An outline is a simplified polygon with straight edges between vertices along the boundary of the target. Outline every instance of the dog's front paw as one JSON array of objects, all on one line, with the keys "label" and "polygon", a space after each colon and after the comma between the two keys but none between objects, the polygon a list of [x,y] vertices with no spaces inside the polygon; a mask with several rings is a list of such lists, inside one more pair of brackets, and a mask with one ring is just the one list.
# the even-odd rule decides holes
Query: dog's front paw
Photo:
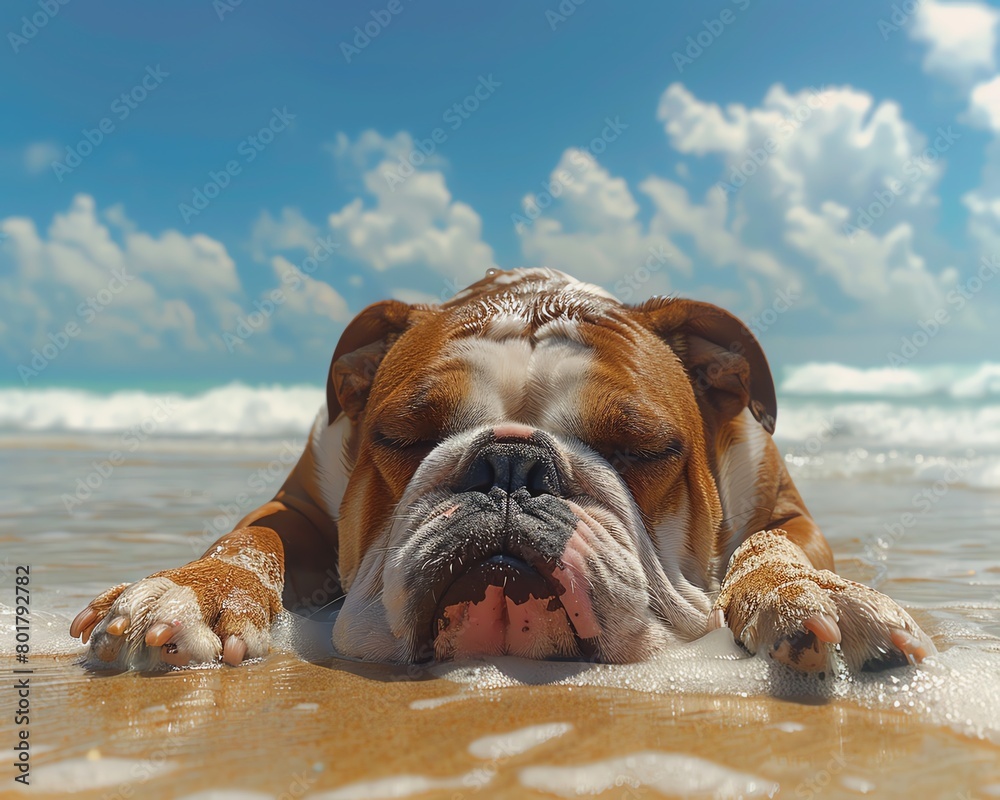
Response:
[{"label": "dog's front paw", "polygon": [[932,642],[908,614],[890,598],[866,586],[845,579],[828,570],[817,570],[808,565],[801,550],[779,532],[769,531],[754,534],[735,553],[709,621],[710,629],[728,625],[738,640],[752,653],[765,652],[773,659],[802,672],[824,671],[830,667],[830,652],[838,646],[849,669],[873,671],[919,662],[936,651]]},{"label": "dog's front paw", "polygon": [[143,670],[215,662],[221,659],[234,666],[246,659],[265,656],[270,648],[270,624],[281,609],[282,576],[280,563],[274,557],[250,547],[228,546],[179,568],[162,571],[135,583],[119,585],[98,596],[74,619],[69,633],[91,643],[85,662],[93,666]]}]

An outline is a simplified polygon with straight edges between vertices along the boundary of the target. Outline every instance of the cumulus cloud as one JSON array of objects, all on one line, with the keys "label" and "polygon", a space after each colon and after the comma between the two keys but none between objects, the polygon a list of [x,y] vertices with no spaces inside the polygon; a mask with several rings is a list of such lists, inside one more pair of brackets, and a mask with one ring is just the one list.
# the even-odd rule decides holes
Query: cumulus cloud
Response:
[{"label": "cumulus cloud", "polygon": [[691,263],[665,235],[651,231],[639,220],[639,206],[624,179],[613,176],[586,151],[572,148],[565,151],[551,174],[548,184],[552,191],[543,195],[529,194],[523,199],[521,221],[517,228],[527,265],[546,266],[566,271],[583,280],[605,285],[612,288],[649,261],[658,280],[648,289],[663,292],[669,288],[669,272],[690,273]]},{"label": "cumulus cloud", "polygon": [[[0,283],[0,296],[7,311],[8,335],[4,337],[4,350],[15,362],[52,334],[72,323],[80,327],[79,340],[88,343],[96,352],[112,359],[169,346],[199,351],[209,346],[211,322],[219,323],[239,309],[228,295],[218,293],[221,287],[239,288],[233,281],[232,263],[221,244],[204,236],[188,239],[173,230],[154,238],[144,233],[126,233],[122,242],[113,238],[108,227],[99,220],[93,197],[77,194],[67,212],[55,216],[46,233],[41,234],[30,219],[11,217],[0,222],[0,230],[7,234],[0,259],[8,263]],[[171,273],[174,269],[203,276],[199,282],[186,286]],[[157,285],[184,288],[171,293],[161,292]],[[212,314],[195,315],[192,304]]]},{"label": "cumulus cloud", "polygon": [[730,266],[741,268],[770,279],[788,282],[792,277],[790,271],[771,253],[743,242],[729,227],[729,202],[725,193],[714,188],[706,193],[704,204],[699,205],[691,200],[687,190],[677,183],[657,177],[650,177],[639,186],[653,202],[656,210],[650,225],[652,231],[666,235],[690,237],[700,261],[719,267]]},{"label": "cumulus cloud", "polygon": [[812,206],[829,200],[850,206],[892,182],[916,176],[902,204],[915,205],[927,202],[941,173],[938,153],[926,163],[919,159],[927,144],[926,137],[904,119],[899,105],[889,100],[876,104],[870,94],[848,87],[814,87],[790,94],[780,83],[771,87],[758,108],[734,104],[724,107],[697,99],[682,83],[670,85],[661,97],[658,114],[673,148],[684,154],[721,156],[724,165],[722,181],[757,199],[774,195],[777,202]]},{"label": "cumulus cloud", "polygon": [[962,199],[969,213],[968,228],[970,236],[984,254],[1000,253],[1000,138],[994,138],[987,147],[985,162],[979,186],[964,195]]},{"label": "cumulus cloud", "polygon": [[[298,267],[279,254],[270,260],[271,271],[275,279],[275,285],[261,293],[254,305],[243,316],[243,320],[253,320],[250,329],[237,325],[234,329],[235,335],[245,337],[245,344],[251,344],[256,351],[266,357],[286,359],[306,356],[319,359],[321,364],[332,353],[340,332],[353,315],[344,297],[331,286],[306,274]],[[231,350],[244,347],[227,336]],[[248,329],[252,331],[253,342],[247,334]]]},{"label": "cumulus cloud", "polygon": [[[352,170],[357,174],[363,174],[380,165],[387,164],[411,157],[414,151],[414,142],[411,134],[401,130],[389,138],[372,129],[367,129],[359,134],[357,138],[353,140],[343,132],[338,132],[334,140],[324,146],[341,168]],[[439,168],[445,165],[444,159],[436,152],[426,157],[422,152],[414,161],[416,167]]]},{"label": "cumulus cloud", "polygon": [[940,306],[948,285],[956,282],[957,272],[950,267],[935,275],[928,271],[925,260],[915,252],[912,225],[903,221],[881,236],[875,235],[859,236],[853,239],[843,235],[843,224],[850,219],[851,211],[833,202],[823,203],[818,214],[802,207],[793,207],[788,211],[786,241],[816,265],[819,273],[831,276],[845,294],[863,303],[883,305],[897,296],[905,296],[907,306],[913,313],[926,314]]},{"label": "cumulus cloud", "polygon": [[997,24],[1000,19],[1000,12],[984,3],[974,2],[961,2],[947,3],[936,0],[923,0],[919,4],[912,24],[909,28],[911,38],[928,45],[922,66],[927,73],[944,78],[962,86],[967,86],[976,79],[995,71],[996,67]]},{"label": "cumulus cloud", "polygon": [[878,302],[881,313],[912,314],[913,305],[923,306],[930,296],[939,301],[943,277],[949,273],[931,269],[916,253],[914,233],[939,205],[936,191],[945,155],[962,134],[943,128],[929,139],[904,118],[899,105],[888,100],[877,104],[869,94],[849,87],[823,87],[791,93],[779,84],[771,87],[758,108],[735,104],[724,107],[697,99],[685,86],[675,83],[665,90],[657,112],[672,146],[683,154],[720,157],[722,166],[717,188],[727,201],[707,195],[705,207],[693,210],[682,187],[660,179],[650,179],[645,186],[657,199],[664,225],[689,226],[699,253],[719,263],[740,262],[759,275],[783,281],[818,273],[834,278],[844,296],[858,303]]},{"label": "cumulus cloud", "polygon": [[[56,214],[46,231],[39,231],[32,220],[16,216],[0,220],[0,300],[4,307],[2,351],[14,365],[27,365],[39,374],[53,358],[33,359],[32,351],[62,340],[61,353],[72,341],[78,356],[107,367],[130,368],[150,365],[150,356],[193,354],[215,359],[226,350],[224,337],[255,305],[243,288],[234,262],[222,243],[201,234],[187,236],[171,229],[154,235],[137,229],[118,205],[100,214],[92,197],[77,194],[66,212]],[[284,308],[269,319],[278,338],[257,337],[245,351],[272,354],[315,344],[324,358],[350,313],[344,299],[330,286],[301,273],[283,259],[272,262],[276,287],[285,290]],[[38,376],[23,372],[26,382]]]},{"label": "cumulus cloud", "polygon": [[494,263],[493,251],[482,239],[482,220],[469,205],[453,199],[442,172],[426,168],[424,161],[418,157],[409,133],[401,133],[389,140],[369,130],[354,143],[340,135],[330,149],[339,160],[362,167],[361,181],[367,197],[357,197],[327,219],[341,246],[343,256],[362,262],[379,272],[409,267],[423,267],[444,276],[468,281],[480,278]]},{"label": "cumulus cloud", "polygon": [[[930,266],[919,254],[916,232],[938,205],[936,190],[945,154],[961,134],[949,128],[929,139],[904,118],[899,105],[848,87],[819,87],[790,92],[778,83],[770,88],[759,106],[721,105],[700,100],[681,83],[673,83],[662,94],[657,115],[675,152],[720,163],[718,179],[698,196],[682,184],[657,175],[647,177],[633,190],[623,178],[613,176],[586,151],[567,149],[550,175],[550,191],[525,196],[517,229],[526,262],[560,268],[629,296],[671,290],[737,304],[743,312],[767,305],[779,291],[795,293],[804,308],[821,302],[819,283],[828,288],[831,279],[840,291],[839,305],[877,304],[881,315],[913,316],[914,310],[940,302],[954,271]],[[639,288],[629,280],[649,253],[660,251],[671,255]]]},{"label": "cumulus cloud", "polygon": [[262,211],[253,225],[251,233],[251,250],[255,260],[264,261],[269,253],[295,249],[312,249],[320,230],[305,218],[299,209],[285,207],[277,219],[267,211]]},{"label": "cumulus cloud", "polygon": [[969,121],[978,126],[990,130],[994,133],[1000,133],[1000,74],[975,86],[970,95]]},{"label": "cumulus cloud", "polygon": [[335,289],[325,282],[314,279],[282,256],[276,256],[271,261],[271,266],[284,295],[288,299],[284,301],[292,312],[291,316],[310,326],[317,317],[334,322],[345,323],[351,319],[351,312],[346,301]]}]

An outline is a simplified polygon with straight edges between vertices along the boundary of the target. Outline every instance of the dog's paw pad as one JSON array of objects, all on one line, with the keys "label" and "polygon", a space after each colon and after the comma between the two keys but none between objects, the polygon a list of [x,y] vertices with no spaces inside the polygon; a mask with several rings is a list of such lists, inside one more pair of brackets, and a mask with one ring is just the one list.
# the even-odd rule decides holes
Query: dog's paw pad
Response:
[{"label": "dog's paw pad", "polygon": [[827,646],[811,631],[801,631],[782,638],[777,642],[773,644],[768,654],[773,660],[802,672],[818,672],[827,670],[829,666],[829,652]]}]

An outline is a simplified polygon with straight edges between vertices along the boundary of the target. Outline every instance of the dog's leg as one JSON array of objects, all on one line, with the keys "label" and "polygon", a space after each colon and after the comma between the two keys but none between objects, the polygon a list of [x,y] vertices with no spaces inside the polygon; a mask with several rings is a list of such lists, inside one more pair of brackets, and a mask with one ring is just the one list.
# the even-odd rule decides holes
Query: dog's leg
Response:
[{"label": "dog's leg", "polygon": [[823,671],[829,668],[830,649],[839,645],[848,667],[854,670],[876,670],[920,661],[936,648],[911,617],[890,598],[859,583],[844,579],[831,570],[815,568],[801,547],[793,542],[785,529],[770,529],[753,534],[734,553],[710,619],[710,628],[728,624],[739,641],[751,652],[766,652],[770,657],[799,671]]},{"label": "dog's leg", "polygon": [[770,657],[799,671],[824,671],[830,667],[830,651],[838,645],[848,667],[854,670],[876,670],[918,662],[936,651],[933,644],[911,617],[889,597],[861,584],[842,578],[834,572],[832,553],[817,525],[810,517],[782,463],[774,467],[781,472],[772,517],[766,528],[748,537],[732,554],[722,586],[709,620],[710,629],[728,625],[738,640],[751,652],[766,652]]},{"label": "dog's leg", "polygon": [[[98,596],[72,622],[70,633],[91,644],[86,661],[94,666],[130,669],[149,669],[219,661],[238,666],[245,658],[266,656],[271,644],[270,625],[282,608],[282,595],[293,604],[324,576],[322,565],[336,565],[336,525],[302,490],[302,473],[311,474],[308,451],[276,498],[239,522],[235,530],[216,541],[202,557],[179,568],[162,571],[136,583],[119,585]],[[294,573],[295,585],[285,587],[286,564]]]}]

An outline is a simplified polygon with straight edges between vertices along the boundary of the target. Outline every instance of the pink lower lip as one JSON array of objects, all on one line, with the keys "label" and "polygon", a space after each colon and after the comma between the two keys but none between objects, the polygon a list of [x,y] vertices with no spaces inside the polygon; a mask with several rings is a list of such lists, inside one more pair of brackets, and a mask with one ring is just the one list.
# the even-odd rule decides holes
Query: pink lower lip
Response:
[{"label": "pink lower lip", "polygon": [[[577,639],[594,639],[602,633],[587,591],[589,586],[586,569],[588,546],[579,530],[573,535],[550,579],[563,590],[559,593],[536,572],[522,562],[518,562],[526,572],[514,572],[507,576],[487,575],[491,585],[475,590],[457,583],[445,595],[445,605],[440,609],[435,634],[435,649],[439,658],[501,655],[506,654],[530,657],[579,655]],[[457,595],[453,601],[448,598],[451,591]],[[474,569],[489,569],[489,561],[483,567]]]}]

